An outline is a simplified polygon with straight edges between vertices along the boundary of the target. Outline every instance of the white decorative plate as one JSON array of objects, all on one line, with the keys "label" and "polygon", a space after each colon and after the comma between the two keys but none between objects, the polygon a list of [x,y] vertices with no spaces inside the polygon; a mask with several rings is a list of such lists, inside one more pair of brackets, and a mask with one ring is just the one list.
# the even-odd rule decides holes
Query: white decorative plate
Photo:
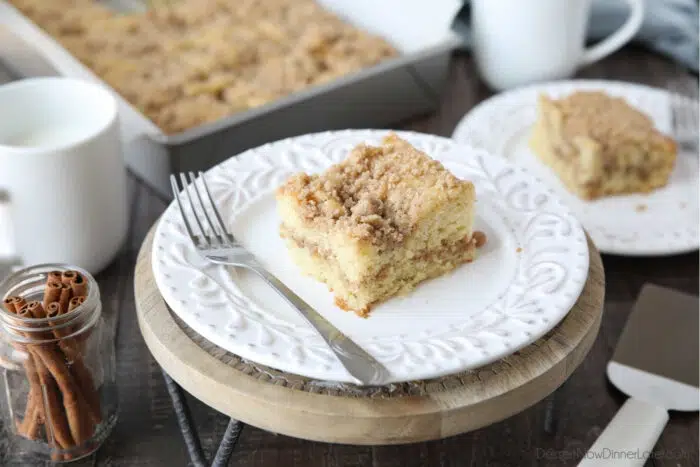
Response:
[{"label": "white decorative plate", "polygon": [[[479,104],[462,119],[453,133],[454,139],[503,157],[526,168],[550,186],[575,213],[601,252],[631,256],[644,255],[669,255],[697,250],[700,243],[698,205],[698,154],[679,153],[674,171],[667,186],[651,193],[609,197],[591,202],[584,201],[567,191],[554,173],[537,159],[528,148],[529,133],[536,117],[536,101],[538,94],[543,93],[556,98],[581,90],[601,90],[611,95],[622,97],[652,118],[659,130],[671,135],[671,114],[669,106],[669,94],[663,90],[640,85],[618,82],[577,80],[529,86],[495,96]],[[686,105],[694,105],[688,100]]]},{"label": "white decorative plate", "polygon": [[[348,336],[362,346],[390,370],[394,382],[430,378],[484,365],[531,343],[556,325],[568,313],[584,286],[588,269],[588,247],[582,228],[551,190],[520,169],[503,160],[440,137],[404,132],[400,135],[441,162],[457,176],[474,181],[477,193],[476,228],[485,232],[489,238],[478,259],[443,277],[424,283],[409,295],[391,299],[375,308],[367,320],[337,308],[326,286],[302,275],[289,258],[279,234],[274,191],[289,175],[300,171],[319,172],[344,159],[352,148],[361,142],[378,143],[387,132],[370,129],[313,134],[284,140],[244,152],[207,172],[206,176],[214,196],[231,231],[274,274]],[[209,264],[196,253],[187,236],[175,204],[168,206],[156,230],[153,252],[153,268],[157,284],[170,308],[192,328],[217,345],[244,358],[285,371],[323,380],[353,381],[313,329],[270,288],[248,271]]]}]

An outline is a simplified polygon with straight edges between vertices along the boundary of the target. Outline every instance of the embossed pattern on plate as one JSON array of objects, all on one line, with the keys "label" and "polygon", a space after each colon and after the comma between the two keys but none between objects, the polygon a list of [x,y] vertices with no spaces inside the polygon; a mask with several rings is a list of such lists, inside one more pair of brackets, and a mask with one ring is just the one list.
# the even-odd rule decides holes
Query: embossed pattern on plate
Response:
[{"label": "embossed pattern on plate", "polygon": [[[458,177],[474,181],[477,193],[476,228],[487,233],[488,242],[475,262],[463,265],[450,274],[424,283],[410,294],[388,300],[375,308],[367,320],[334,307],[332,296],[324,285],[302,275],[289,258],[279,234],[274,191],[289,175],[300,171],[319,172],[343,159],[358,142],[377,143],[388,132],[376,130],[348,130],[307,135],[275,142],[245,152],[208,171],[206,177],[228,227],[262,264],[355,342],[362,346],[390,370],[393,382],[430,378],[481,366],[518,350],[545,334],[565,316],[583,289],[588,269],[588,251],[585,236],[578,222],[552,191],[523,170],[486,153],[440,137],[408,132],[398,134],[440,161]],[[244,271],[211,264],[201,258],[190,244],[175,205],[169,205],[156,230],[153,252],[153,267],[157,285],[171,309],[191,327],[217,345],[244,358],[292,373],[318,379],[349,382],[353,381],[313,329],[257,277]]]},{"label": "embossed pattern on plate", "polygon": [[[542,93],[558,98],[579,90],[601,90],[611,95],[622,97],[634,106],[651,117],[658,129],[667,134],[671,134],[670,96],[665,90],[629,83],[589,80],[574,80],[529,86],[494,96],[475,107],[458,124],[453,134],[455,140],[484,150],[525,167],[555,190],[556,194],[573,210],[601,252],[631,256],[676,254],[697,250],[700,243],[699,223],[698,154],[679,153],[674,171],[667,186],[651,193],[609,197],[587,203],[569,192],[553,172],[538,160],[528,147],[527,142],[531,128],[536,118],[536,102],[538,94]],[[693,105],[689,99],[686,105]]]}]

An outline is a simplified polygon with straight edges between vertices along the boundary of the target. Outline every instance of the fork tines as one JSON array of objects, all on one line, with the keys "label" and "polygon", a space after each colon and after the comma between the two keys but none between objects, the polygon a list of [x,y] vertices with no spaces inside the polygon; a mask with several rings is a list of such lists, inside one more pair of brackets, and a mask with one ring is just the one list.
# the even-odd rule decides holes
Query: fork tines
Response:
[{"label": "fork tines", "polygon": [[228,245],[233,241],[232,236],[226,228],[222,218],[212,198],[210,190],[202,172],[198,172],[197,178],[192,171],[187,173],[171,174],[170,179],[173,195],[176,201],[186,229],[195,246],[205,248]]},{"label": "fork tines", "polygon": [[674,137],[681,143],[689,144],[697,147],[697,141],[699,129],[698,104],[698,82],[694,79],[689,77],[686,79],[676,79],[669,81],[667,86],[670,96],[670,102],[671,114]]}]

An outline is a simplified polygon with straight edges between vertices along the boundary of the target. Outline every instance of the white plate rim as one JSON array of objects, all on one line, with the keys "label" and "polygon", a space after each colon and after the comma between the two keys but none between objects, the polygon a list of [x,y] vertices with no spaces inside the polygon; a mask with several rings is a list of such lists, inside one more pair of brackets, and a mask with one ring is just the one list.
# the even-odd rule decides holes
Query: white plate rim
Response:
[{"label": "white plate rim", "polygon": [[[452,134],[452,138],[459,142],[480,147],[473,139],[467,136],[475,121],[481,119],[483,114],[496,107],[501,103],[511,100],[515,101],[534,92],[544,92],[548,90],[573,89],[627,90],[656,94],[660,93],[668,94],[667,90],[645,84],[613,80],[579,79],[546,82],[528,85],[497,94],[479,103],[463,116],[457,124]],[[596,229],[589,226],[584,226],[593,239],[597,249],[602,253],[633,257],[670,256],[691,253],[697,251],[700,246],[700,236],[696,235],[694,239],[689,239],[685,242],[678,242],[671,247],[653,246],[640,247],[632,245],[628,246],[621,242],[601,241],[601,236],[596,234]],[[506,156],[490,151],[494,156],[507,158]],[[693,157],[679,152],[678,157]]]},{"label": "white plate rim", "polygon": [[[551,202],[555,213],[566,221],[571,250],[567,260],[571,263],[572,273],[566,267],[560,283],[554,290],[562,292],[561,296],[557,295],[557,305],[546,305],[545,326],[541,325],[525,339],[520,338],[514,346],[509,340],[512,336],[508,332],[495,327],[487,332],[494,331],[493,344],[489,340],[486,345],[490,352],[484,352],[481,358],[446,367],[420,370],[412,375],[394,376],[394,382],[437,377],[482,366],[512,353],[536,340],[551,330],[568,313],[580,294],[586,281],[588,269],[588,248],[583,229],[569,210],[553,195],[552,191],[522,169],[517,169],[501,159],[445,138],[413,132],[396,131],[399,135],[415,142],[429,139],[431,144],[451,150],[455,148],[475,154],[479,160],[504,168],[498,175],[506,178],[516,176],[516,185],[527,179],[535,188],[532,195],[524,195],[526,202],[538,204]],[[317,379],[350,382],[354,380],[342,369],[329,372],[313,370],[290,361],[283,361],[285,357],[278,354],[273,358],[267,357],[240,343],[236,344],[235,339],[227,340],[210,325],[205,324],[189,310],[190,306],[179,302],[177,296],[178,290],[165,270],[163,258],[167,246],[165,229],[173,229],[176,223],[172,221],[171,216],[179,217],[172,202],[161,218],[156,229],[152,255],[154,276],[159,289],[169,307],[187,324],[204,337],[221,347],[244,358],[285,371]],[[272,148],[300,141],[306,138],[306,144],[315,138],[340,139],[347,137],[363,140],[376,139],[386,134],[389,130],[346,130],[319,133],[282,140],[249,150],[207,171],[207,177],[218,170],[224,172],[227,166],[240,167]],[[553,237],[562,233],[554,231],[562,226],[556,224],[551,228]],[[540,308],[541,303],[534,303],[532,310],[544,313]],[[541,214],[537,208],[533,210],[536,218]],[[546,280],[542,287],[550,287]],[[510,298],[503,296],[504,303]],[[492,350],[500,345],[498,352]],[[515,196],[522,192],[515,191]],[[368,351],[372,352],[370,343]]]}]

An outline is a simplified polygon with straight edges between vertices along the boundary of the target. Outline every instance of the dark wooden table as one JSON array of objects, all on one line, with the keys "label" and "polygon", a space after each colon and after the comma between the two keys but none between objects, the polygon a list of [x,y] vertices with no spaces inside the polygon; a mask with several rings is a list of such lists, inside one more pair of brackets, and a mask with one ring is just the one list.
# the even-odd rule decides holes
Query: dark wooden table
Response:
[{"label": "dark wooden table", "polygon": [[[625,399],[605,378],[604,371],[633,303],[643,284],[650,282],[698,295],[698,253],[662,258],[630,258],[604,255],[607,284],[604,318],[599,337],[587,358],[567,383],[546,400],[505,421],[474,432],[439,441],[400,446],[372,447],[323,444],[291,438],[246,426],[231,460],[231,466],[248,467],[361,467],[554,466],[575,465]],[[130,177],[131,227],[128,241],[118,258],[98,276],[109,319],[116,334],[121,414],[119,421],[112,435],[93,457],[71,465],[122,466],[185,466],[189,461],[160,369],[149,353],[141,337],[135,317],[133,287],[134,267],[137,253],[147,231],[166,207],[166,202],[135,178]],[[449,137],[460,118],[475,105],[492,94],[478,79],[473,61],[468,54],[457,54],[452,64],[449,83],[436,113],[396,126]],[[664,87],[667,81],[685,73],[678,66],[650,52],[632,47],[582,71],[578,77],[623,80]],[[698,414],[674,414],[656,447],[656,459],[647,461],[647,466],[672,467],[698,466]],[[190,405],[206,452],[215,450],[229,419],[190,397]],[[12,450],[7,427],[0,427],[0,466],[42,465],[30,458]],[[660,313],[659,324],[663,330],[663,319]]]}]

